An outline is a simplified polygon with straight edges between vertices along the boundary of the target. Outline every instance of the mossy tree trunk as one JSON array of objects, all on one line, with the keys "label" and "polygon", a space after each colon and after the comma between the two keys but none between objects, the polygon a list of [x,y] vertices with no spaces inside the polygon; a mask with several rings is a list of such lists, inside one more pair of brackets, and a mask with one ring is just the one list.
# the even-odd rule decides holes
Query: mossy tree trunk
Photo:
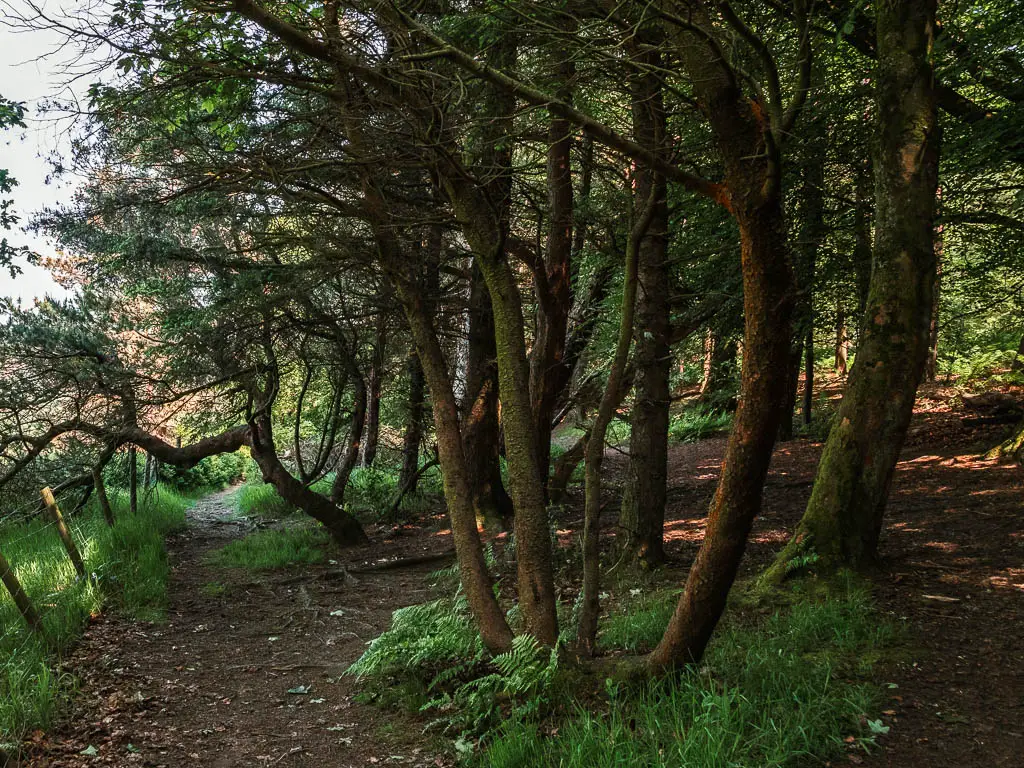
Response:
[{"label": "mossy tree trunk", "polygon": [[465,379],[466,391],[462,406],[463,439],[473,502],[477,517],[490,530],[506,529],[512,524],[513,506],[502,481],[499,458],[500,436],[498,366],[497,368],[493,309],[487,287],[478,266],[474,263],[471,267],[469,306],[469,329]]},{"label": "mossy tree trunk", "polygon": [[817,570],[865,566],[875,557],[891,481],[912,413],[914,400],[927,357],[936,265],[933,239],[939,152],[939,139],[931,58],[935,13],[935,0],[887,0],[876,4],[879,60],[877,86],[876,222],[873,271],[859,345],[844,397],[824,450],[809,503],[794,536],[768,572],[769,579],[778,580],[800,565],[814,563]]}]

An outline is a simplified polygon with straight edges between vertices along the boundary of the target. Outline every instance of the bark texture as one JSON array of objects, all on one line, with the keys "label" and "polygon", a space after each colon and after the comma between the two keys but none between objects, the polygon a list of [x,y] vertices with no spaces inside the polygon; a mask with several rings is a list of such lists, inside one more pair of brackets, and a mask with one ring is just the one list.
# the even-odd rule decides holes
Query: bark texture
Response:
[{"label": "bark texture", "polygon": [[860,343],[843,400],[821,458],[811,498],[795,535],[770,569],[768,577],[774,581],[813,561],[816,568],[861,567],[871,562],[875,556],[893,472],[906,434],[927,356],[936,264],[933,240],[939,153],[939,140],[931,56],[935,14],[935,0],[885,0],[876,4],[878,55],[877,101],[876,212],[874,263]]},{"label": "bark texture", "polygon": [[[635,174],[636,196],[639,208],[650,205],[649,224],[638,248],[636,319],[634,333],[634,402],[631,414],[629,461],[619,520],[619,533],[623,547],[634,560],[646,567],[656,566],[664,560],[663,533],[666,502],[671,353],[670,346],[670,272],[667,258],[668,224],[667,186],[664,177],[640,163]],[[666,118],[659,77],[649,73],[638,78],[632,88],[632,108],[635,140],[641,144],[661,149],[665,143]],[[644,54],[642,63],[652,74],[661,68],[661,56],[655,53]]]}]

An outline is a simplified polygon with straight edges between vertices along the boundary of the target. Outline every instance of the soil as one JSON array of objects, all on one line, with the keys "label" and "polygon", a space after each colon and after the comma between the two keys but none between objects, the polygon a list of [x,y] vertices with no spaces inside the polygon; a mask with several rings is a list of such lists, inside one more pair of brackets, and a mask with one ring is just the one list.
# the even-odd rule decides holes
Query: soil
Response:
[{"label": "soil", "polygon": [[[333,563],[256,575],[208,566],[207,553],[248,532],[249,523],[232,517],[226,493],[206,499],[189,512],[189,529],[168,543],[174,567],[167,624],[135,624],[107,615],[93,625],[67,667],[82,680],[71,718],[51,736],[41,737],[28,764],[35,766],[360,766],[379,765],[443,766],[453,764],[445,744],[429,740],[415,716],[358,702],[356,684],[341,673],[388,624],[393,609],[429,599],[428,576],[437,563],[359,574],[353,585]],[[893,485],[878,568],[872,576],[881,610],[906,627],[905,647],[878,671],[889,697],[882,718],[890,729],[874,752],[852,751],[834,764],[895,768],[983,768],[1024,766],[1024,518],[1021,505],[1022,469],[980,458],[1006,432],[1006,426],[965,427],[952,392],[934,386],[924,389]],[[716,483],[725,440],[718,438],[672,447],[665,547],[682,576],[701,542],[707,507]],[[798,520],[809,496],[821,443],[800,438],[778,446],[743,571],[748,578],[770,561]],[[347,565],[445,552],[451,541],[435,520],[417,528],[371,530],[372,547],[336,556]],[[606,459],[611,493],[623,467],[623,454],[611,451]],[[565,543],[574,539],[572,523],[562,523]],[[81,756],[91,744],[99,756]],[[309,685],[308,694],[288,692]]]}]

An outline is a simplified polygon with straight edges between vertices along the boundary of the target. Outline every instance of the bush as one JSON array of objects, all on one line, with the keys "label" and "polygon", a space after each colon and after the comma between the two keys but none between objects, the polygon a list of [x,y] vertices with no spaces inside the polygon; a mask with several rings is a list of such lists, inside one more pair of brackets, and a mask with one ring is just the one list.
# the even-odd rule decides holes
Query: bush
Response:
[{"label": "bush", "polygon": [[159,478],[167,484],[177,489],[186,490],[205,488],[221,488],[241,479],[246,469],[247,458],[239,452],[215,455],[203,459],[191,468],[183,469],[167,464],[161,464],[158,471]]},{"label": "bush", "polygon": [[153,621],[162,617],[166,607],[166,587],[169,573],[163,541],[164,535],[184,525],[184,512],[190,501],[171,489],[158,486],[149,497],[141,497],[138,515],[129,514],[127,494],[112,491],[109,497],[117,519],[113,528],[108,528],[93,501],[68,523],[90,573],[97,579],[79,581],[51,524],[41,519],[0,529],[0,547],[42,617],[47,643],[29,633],[5,590],[0,590],[0,682],[0,750],[13,751],[28,731],[49,726],[68,694],[71,680],[55,671],[54,660],[78,638],[88,618],[112,601],[128,615]]}]

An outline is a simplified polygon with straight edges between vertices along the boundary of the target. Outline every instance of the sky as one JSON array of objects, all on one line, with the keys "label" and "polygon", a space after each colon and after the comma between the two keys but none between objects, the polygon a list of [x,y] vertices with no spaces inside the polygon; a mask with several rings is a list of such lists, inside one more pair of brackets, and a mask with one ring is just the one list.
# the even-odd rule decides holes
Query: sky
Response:
[{"label": "sky", "polygon": [[[7,168],[18,183],[12,194],[17,212],[21,217],[21,226],[3,234],[13,246],[26,245],[43,255],[55,255],[54,245],[45,238],[20,229],[36,211],[69,200],[75,188],[75,180],[67,179],[45,183],[50,170],[47,158],[55,151],[67,156],[68,140],[63,130],[67,125],[40,114],[38,109],[40,102],[60,94],[65,85],[60,56],[50,55],[58,41],[53,33],[46,31],[17,32],[0,25],[0,97],[26,103],[26,129],[14,129],[0,135],[0,168]],[[19,298],[24,306],[31,306],[34,298],[48,295],[63,297],[68,293],[55,283],[46,270],[22,262],[23,273],[12,280],[7,270],[0,270],[0,295]],[[84,90],[88,84],[82,82],[75,90]]]}]

